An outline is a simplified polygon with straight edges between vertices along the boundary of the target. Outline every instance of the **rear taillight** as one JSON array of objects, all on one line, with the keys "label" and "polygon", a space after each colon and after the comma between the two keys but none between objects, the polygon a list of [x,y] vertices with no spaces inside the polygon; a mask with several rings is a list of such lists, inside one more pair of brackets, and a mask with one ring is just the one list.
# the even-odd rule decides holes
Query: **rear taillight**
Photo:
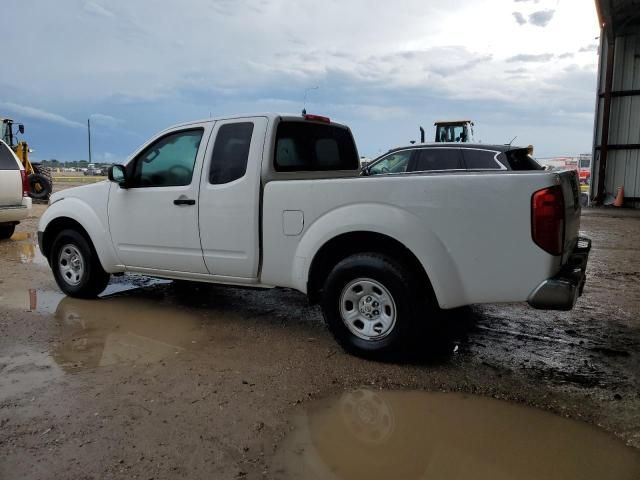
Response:
[{"label": "rear taillight", "polygon": [[563,250],[565,214],[563,193],[560,186],[553,186],[535,192],[532,197],[532,237],[535,243],[544,250],[552,255],[561,255]]},{"label": "rear taillight", "polygon": [[28,197],[29,195],[29,184],[28,177],[26,173],[26,170],[22,169],[21,172],[22,185],[22,189],[23,197]]}]

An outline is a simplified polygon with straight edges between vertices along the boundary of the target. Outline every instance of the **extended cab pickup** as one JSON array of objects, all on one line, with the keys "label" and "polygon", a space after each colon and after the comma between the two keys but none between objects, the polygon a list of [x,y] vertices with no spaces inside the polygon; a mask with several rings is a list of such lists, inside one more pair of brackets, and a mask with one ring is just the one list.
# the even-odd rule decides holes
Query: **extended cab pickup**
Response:
[{"label": "extended cab pickup", "polygon": [[571,309],[582,291],[590,242],[578,237],[580,213],[576,172],[518,171],[428,172],[360,177],[358,153],[350,129],[324,117],[269,114],[215,119],[183,124],[163,131],[140,148],[125,164],[112,166],[107,181],[54,193],[39,225],[39,243],[61,289],[70,296],[94,297],[106,287],[111,273],[136,272],[159,277],[254,287],[286,287],[298,290],[321,304],[326,323],[339,342],[352,353],[375,355],[401,349],[414,339],[418,327],[434,318],[439,310],[471,304],[528,301],[533,307],[545,309]]}]

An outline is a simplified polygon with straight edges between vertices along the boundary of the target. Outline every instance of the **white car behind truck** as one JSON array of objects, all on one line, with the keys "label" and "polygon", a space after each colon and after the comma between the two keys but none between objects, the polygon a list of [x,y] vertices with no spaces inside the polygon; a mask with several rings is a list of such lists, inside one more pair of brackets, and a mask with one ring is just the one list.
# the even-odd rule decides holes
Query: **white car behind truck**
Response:
[{"label": "white car behind truck", "polygon": [[31,210],[32,205],[32,201],[29,195],[29,187],[24,167],[13,151],[0,139],[0,239],[6,239],[12,236],[17,224],[28,216]]},{"label": "white car behind truck", "polygon": [[590,241],[578,237],[580,210],[576,172],[518,171],[437,171],[369,176],[359,176],[359,157],[350,129],[325,117],[268,114],[196,121],[169,128],[148,141],[123,165],[112,166],[107,181],[54,193],[39,225],[39,245],[50,264],[57,283],[68,296],[94,297],[106,287],[111,273],[135,272],[158,277],[252,287],[289,287],[307,294],[312,302],[320,302],[329,329],[348,351],[373,356],[403,349],[416,338],[417,329],[435,318],[439,310],[480,303],[525,302],[540,309],[571,309],[582,291]]}]

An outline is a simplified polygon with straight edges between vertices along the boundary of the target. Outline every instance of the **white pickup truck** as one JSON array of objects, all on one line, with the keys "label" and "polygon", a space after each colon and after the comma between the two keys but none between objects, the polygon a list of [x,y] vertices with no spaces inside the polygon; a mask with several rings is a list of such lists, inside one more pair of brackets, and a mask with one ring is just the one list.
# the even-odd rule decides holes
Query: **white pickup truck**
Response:
[{"label": "white pickup truck", "polygon": [[106,287],[111,273],[136,272],[159,277],[251,287],[289,287],[307,294],[312,302],[320,302],[329,329],[348,351],[373,356],[403,349],[416,338],[416,329],[433,319],[439,310],[479,303],[524,302],[541,309],[571,309],[583,289],[590,241],[578,237],[580,214],[578,179],[575,172],[519,171],[437,171],[369,176],[359,176],[359,157],[350,129],[325,117],[268,114],[196,121],[169,128],[148,141],[123,165],[112,166],[107,181],[54,193],[39,225],[38,242],[62,291],[71,296],[94,297]]},{"label": "white pickup truck", "polygon": [[13,234],[17,224],[28,216],[32,207],[32,201],[29,195],[29,186],[24,167],[18,158],[15,154],[4,141],[0,140],[0,240],[10,238]]}]

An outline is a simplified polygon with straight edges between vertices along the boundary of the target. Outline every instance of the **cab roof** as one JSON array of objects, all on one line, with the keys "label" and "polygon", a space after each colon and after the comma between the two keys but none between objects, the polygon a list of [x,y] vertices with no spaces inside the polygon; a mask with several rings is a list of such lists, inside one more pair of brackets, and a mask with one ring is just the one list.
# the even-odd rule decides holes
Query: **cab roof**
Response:
[{"label": "cab roof", "polygon": [[464,123],[471,123],[473,126],[474,122],[472,120],[464,119],[462,120],[454,120],[438,121],[434,122],[434,125],[458,125]]},{"label": "cab roof", "polygon": [[[260,113],[256,113],[236,114],[225,116],[207,118],[198,120],[194,120],[173,125],[164,130],[171,130],[176,128],[185,127],[196,124],[228,120],[242,119],[256,117],[262,117],[266,118],[270,121],[282,120],[289,121],[301,121],[318,122],[312,118],[307,119],[301,114],[266,112],[265,112]],[[337,122],[332,121],[329,117],[324,117],[329,119],[329,124],[333,126],[348,128],[348,126]],[[309,113],[308,115],[312,117],[320,115],[319,114]]]},{"label": "cab roof", "polygon": [[489,150],[504,152],[513,150],[526,149],[527,147],[505,144],[490,144],[478,143],[456,142],[427,142],[423,143],[416,143],[393,148],[382,154],[377,157],[378,158],[393,152],[401,150],[423,148],[432,148],[437,147],[442,148],[446,147],[451,148],[467,148]]}]

